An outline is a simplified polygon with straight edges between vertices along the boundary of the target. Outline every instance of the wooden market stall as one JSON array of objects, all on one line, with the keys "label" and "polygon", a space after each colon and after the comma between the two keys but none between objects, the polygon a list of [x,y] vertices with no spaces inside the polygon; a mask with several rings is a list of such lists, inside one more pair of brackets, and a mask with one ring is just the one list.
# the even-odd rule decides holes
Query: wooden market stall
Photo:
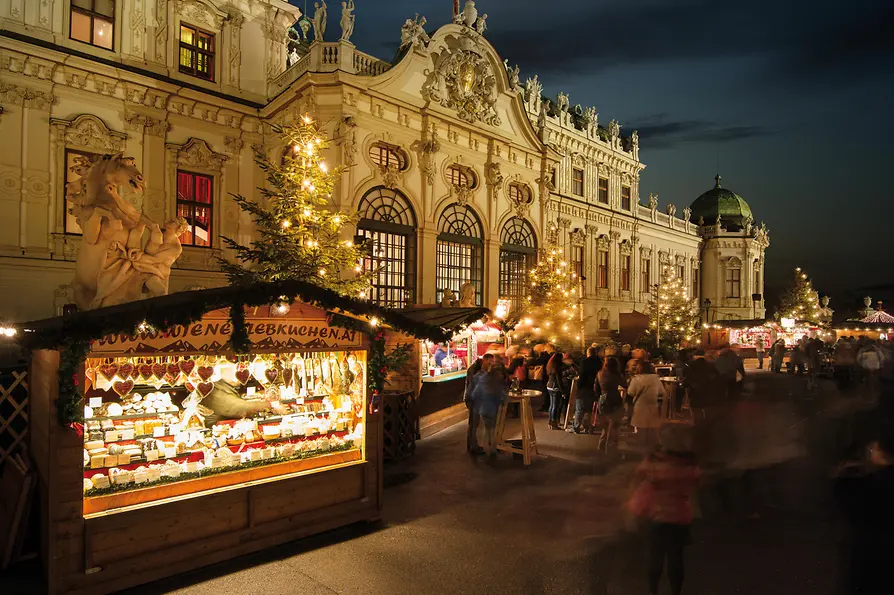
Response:
[{"label": "wooden market stall", "polygon": [[864,337],[875,340],[889,340],[894,337],[894,317],[885,311],[880,307],[863,318],[856,320],[849,320],[838,323],[833,326],[837,339],[844,337]]},{"label": "wooden market stall", "polygon": [[[449,335],[436,327],[425,327],[372,305],[324,294],[295,282],[253,289],[253,303],[281,301],[275,306],[246,307],[235,288],[188,292],[22,325],[25,345],[31,348],[31,446],[37,468],[42,557],[48,593],[108,593],[228,559],[347,524],[378,519],[382,507],[381,428],[378,397],[367,390],[371,338],[382,324],[436,340]],[[313,294],[313,305],[290,299]]]}]

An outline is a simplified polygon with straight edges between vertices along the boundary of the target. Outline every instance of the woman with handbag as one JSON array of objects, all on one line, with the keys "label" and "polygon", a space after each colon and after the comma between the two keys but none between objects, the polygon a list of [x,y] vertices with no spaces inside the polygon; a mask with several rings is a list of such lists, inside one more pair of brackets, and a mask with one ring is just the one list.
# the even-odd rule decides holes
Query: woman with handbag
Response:
[{"label": "woman with handbag", "polygon": [[684,578],[684,548],[691,542],[690,529],[693,517],[691,498],[698,485],[701,475],[692,452],[691,428],[688,424],[669,422],[660,427],[661,449],[649,455],[637,468],[636,476],[642,480],[628,502],[628,511],[645,522],[648,540],[648,561],[647,572],[650,595],[657,595],[666,560],[672,595],[681,595]]},{"label": "woman with handbag", "polygon": [[598,420],[601,432],[597,447],[598,451],[604,447],[607,454],[611,444],[617,447],[618,437],[618,431],[624,413],[623,400],[621,389],[627,386],[621,374],[619,362],[615,357],[607,357],[604,361],[603,366],[597,377],[601,392],[597,407]]},{"label": "woman with handbag", "polygon": [[642,433],[648,449],[652,450],[657,444],[657,433],[664,420],[661,414],[661,407],[660,400],[667,397],[666,391],[659,377],[649,363],[641,359],[636,365],[636,374],[630,381],[628,387],[628,396],[632,399],[633,409],[630,424],[636,428],[638,434]]}]

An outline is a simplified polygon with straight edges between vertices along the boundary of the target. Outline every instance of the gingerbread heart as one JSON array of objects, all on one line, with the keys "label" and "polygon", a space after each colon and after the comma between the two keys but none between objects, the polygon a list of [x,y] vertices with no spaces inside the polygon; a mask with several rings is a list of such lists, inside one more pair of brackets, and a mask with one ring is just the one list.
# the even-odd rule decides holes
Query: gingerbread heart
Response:
[{"label": "gingerbread heart", "polygon": [[240,369],[235,372],[235,377],[239,380],[242,385],[246,385],[251,378],[251,374],[249,369],[245,368],[246,369]]},{"label": "gingerbread heart", "polygon": [[100,375],[108,381],[110,381],[117,375],[119,366],[113,363],[111,364],[104,364],[99,367],[99,371]]},{"label": "gingerbread heart", "polygon": [[184,375],[189,376],[195,368],[196,364],[194,360],[189,359],[185,359],[180,361],[178,366],[180,370]]},{"label": "gingerbread heart", "polygon": [[239,359],[239,356],[230,354],[226,356],[226,359],[232,363],[238,363]]},{"label": "gingerbread heart", "polygon": [[293,371],[291,367],[282,369],[283,382],[286,386],[290,385],[293,377]]},{"label": "gingerbread heart", "polygon": [[272,368],[268,368],[264,374],[267,380],[271,383],[275,382],[278,377],[279,373],[278,369]]},{"label": "gingerbread heart", "polygon": [[207,381],[213,376],[214,372],[213,367],[209,366],[199,366],[196,371],[199,378],[203,381]]},{"label": "gingerbread heart", "polygon": [[135,366],[130,363],[124,363],[119,366],[118,375],[122,380],[126,380],[132,377],[135,371]]},{"label": "gingerbread heart", "polygon": [[196,389],[196,385],[189,381],[188,380],[185,384],[186,387],[189,392],[194,392]]},{"label": "gingerbread heart", "polygon": [[152,375],[159,380],[163,379],[166,373],[166,368],[165,364],[161,363],[156,363],[152,365]]},{"label": "gingerbread heart", "polygon": [[196,388],[199,394],[203,397],[207,397],[211,393],[214,388],[214,383],[210,382],[201,382]]},{"label": "gingerbread heart", "polygon": [[[161,379],[162,380],[164,384],[169,384],[167,385],[173,386],[176,379],[177,378],[168,373],[165,373]],[[178,374],[179,376],[179,372],[178,370]]]},{"label": "gingerbread heart", "polygon": [[166,367],[167,373],[176,379],[180,374],[180,368],[178,363],[169,363]]},{"label": "gingerbread heart", "polygon": [[113,383],[113,389],[119,396],[123,397],[130,393],[130,391],[134,388],[134,384],[133,380],[129,379],[128,380],[120,381]]},{"label": "gingerbread heart", "polygon": [[145,363],[138,366],[138,373],[140,380],[147,382],[151,380],[153,376],[153,365]]}]

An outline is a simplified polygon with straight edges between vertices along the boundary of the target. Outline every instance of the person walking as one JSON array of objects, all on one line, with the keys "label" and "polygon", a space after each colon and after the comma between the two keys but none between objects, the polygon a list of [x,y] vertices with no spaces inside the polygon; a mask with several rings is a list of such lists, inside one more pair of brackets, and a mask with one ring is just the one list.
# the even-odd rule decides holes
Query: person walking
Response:
[{"label": "person walking", "polygon": [[603,366],[597,376],[599,386],[601,391],[597,409],[599,425],[601,429],[597,450],[604,448],[607,454],[611,445],[617,447],[619,430],[624,411],[624,406],[621,389],[626,388],[626,383],[622,375],[618,359],[610,357],[603,362]]},{"label": "person walking", "polygon": [[658,443],[658,431],[664,422],[664,418],[661,413],[661,405],[659,401],[667,398],[667,393],[659,377],[647,361],[642,360],[637,363],[637,374],[630,380],[627,390],[628,394],[633,400],[633,412],[631,420],[631,424],[637,429],[637,433],[642,435],[648,449],[652,450]]},{"label": "person walking", "polygon": [[701,472],[692,453],[692,442],[690,427],[681,423],[665,423],[660,430],[661,449],[649,455],[637,468],[636,475],[641,481],[628,504],[628,510],[646,521],[648,548],[647,577],[650,595],[657,595],[666,562],[672,595],[681,595],[685,576],[684,551],[691,541],[690,530],[693,517],[691,498],[701,478]]},{"label": "person walking", "polygon": [[506,391],[505,382],[502,374],[492,369],[493,357],[487,358],[491,354],[486,354],[482,359],[482,370],[476,376],[476,380],[472,393],[473,408],[478,414],[485,431],[486,449],[489,459],[492,464],[496,458],[496,428],[497,416],[500,406],[504,403]]},{"label": "person walking", "polygon": [[562,373],[560,379],[560,385],[562,392],[562,400],[556,414],[555,421],[553,429],[558,430],[562,415],[566,407],[570,402],[572,388],[579,374],[578,367],[571,353],[565,353],[562,360]]},{"label": "person walking", "polygon": [[891,593],[890,563],[894,556],[894,510],[890,504],[894,499],[894,437],[890,428],[886,428],[879,439],[870,445],[865,461],[844,464],[834,482],[834,492],[837,502],[849,525],[847,538],[844,545],[841,578],[842,588],[839,592],[849,595],[880,595]]},{"label": "person walking", "polygon": [[558,420],[562,407],[563,394],[562,385],[562,378],[564,367],[561,356],[556,352],[549,360],[546,366],[547,382],[547,389],[549,406],[548,411],[548,427],[555,430],[558,426]]},{"label": "person walking", "polygon": [[[478,359],[471,365],[467,371],[464,396],[464,402],[469,412],[466,443],[467,451],[470,455],[481,455],[485,451],[477,444],[477,434],[480,421],[479,416],[473,405],[472,395],[475,387],[479,379],[478,374],[483,370],[485,356]],[[489,356],[488,360],[491,361],[493,356]]]},{"label": "person walking", "polygon": [[577,398],[575,402],[575,413],[573,427],[566,431],[576,433],[582,433],[585,429],[585,419],[591,412],[596,399],[597,391],[597,376],[602,366],[602,361],[597,354],[598,347],[590,347],[587,351],[587,356],[581,364],[578,382]]},{"label": "person walking", "polygon": [[775,373],[781,373],[783,361],[785,354],[785,345],[783,339],[778,339],[773,345],[771,355],[772,371]]},{"label": "person walking", "polygon": [[758,363],[758,369],[763,369],[765,353],[765,349],[764,342],[762,337],[757,337],[755,340],[755,350],[756,356]]}]

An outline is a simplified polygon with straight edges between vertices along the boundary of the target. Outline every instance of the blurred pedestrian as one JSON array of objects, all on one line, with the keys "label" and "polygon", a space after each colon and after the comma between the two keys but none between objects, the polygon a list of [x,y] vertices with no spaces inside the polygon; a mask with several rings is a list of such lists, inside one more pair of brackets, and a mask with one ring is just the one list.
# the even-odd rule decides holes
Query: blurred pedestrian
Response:
[{"label": "blurred pedestrian", "polygon": [[587,419],[591,413],[598,393],[598,385],[597,376],[602,366],[602,361],[597,354],[598,347],[590,347],[587,351],[587,356],[581,364],[578,380],[577,397],[575,403],[575,412],[573,426],[566,431],[577,433],[585,432]]},{"label": "blurred pedestrian", "polygon": [[755,340],[755,348],[756,356],[758,363],[758,369],[763,369],[765,353],[764,341],[762,337],[758,336]]},{"label": "blurred pedestrian", "polygon": [[663,424],[660,430],[661,449],[648,455],[636,470],[636,475],[641,481],[628,502],[628,510],[647,522],[648,552],[647,575],[650,594],[657,595],[666,562],[672,595],[681,595],[685,576],[684,559],[684,549],[691,542],[690,529],[693,517],[691,498],[702,476],[692,452],[692,439],[690,426],[673,422]]},{"label": "blurred pedestrian", "polygon": [[604,360],[602,368],[597,376],[600,393],[597,410],[599,425],[601,429],[597,450],[604,448],[607,454],[611,445],[617,447],[619,429],[624,412],[623,399],[620,391],[626,388],[626,382],[620,371],[619,361],[614,356]]},{"label": "blurred pedestrian", "polygon": [[894,454],[894,435],[886,428],[879,440],[870,445],[865,461],[843,465],[835,482],[835,496],[848,522],[849,530],[843,553],[844,557],[842,568],[842,594],[876,595],[891,594],[892,586],[889,565],[894,557]]},{"label": "blurred pedestrian", "polygon": [[[491,369],[493,365],[493,358],[491,354],[486,354],[482,359],[482,370],[476,375],[472,391],[471,398],[473,407],[484,427],[487,453],[491,462],[496,458],[496,436],[495,431],[498,411],[505,399],[506,390],[504,379],[498,371]],[[473,447],[477,448],[477,437]]]},{"label": "blurred pedestrian", "polygon": [[642,437],[648,449],[652,450],[658,443],[658,430],[665,421],[662,411],[661,399],[667,400],[667,393],[658,375],[647,361],[640,360],[637,365],[636,374],[629,382],[627,392],[633,401],[633,413],[631,419],[631,423]]},{"label": "blurred pedestrian", "polygon": [[475,455],[484,454],[484,450],[478,446],[477,435],[480,420],[478,412],[474,408],[472,396],[475,386],[480,379],[478,375],[482,370],[485,364],[486,357],[489,365],[494,356],[485,356],[478,359],[471,365],[467,371],[464,395],[464,402],[469,412],[466,443],[468,454]]},{"label": "blurred pedestrian", "polygon": [[783,360],[785,356],[786,348],[783,339],[778,339],[773,345],[771,349],[771,357],[772,371],[775,373],[781,373],[782,370]]}]

